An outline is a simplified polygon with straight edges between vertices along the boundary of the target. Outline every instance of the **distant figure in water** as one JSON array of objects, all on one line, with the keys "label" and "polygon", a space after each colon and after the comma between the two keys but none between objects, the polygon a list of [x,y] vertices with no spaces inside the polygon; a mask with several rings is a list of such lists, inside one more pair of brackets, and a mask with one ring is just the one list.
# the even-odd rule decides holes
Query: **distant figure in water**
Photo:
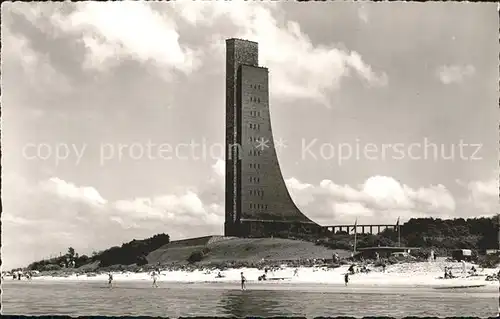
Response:
[{"label": "distant figure in water", "polygon": [[246,279],[242,271],[241,274],[241,288],[242,290],[246,290]]},{"label": "distant figure in water", "polygon": [[111,288],[112,288],[113,276],[111,272],[108,274],[108,287]]},{"label": "distant figure in water", "polygon": [[298,268],[295,268],[293,276],[298,276]]},{"label": "distant figure in water", "polygon": [[153,281],[152,287],[157,288],[158,288],[157,281],[158,277],[156,271],[153,271],[151,274]]},{"label": "distant figure in water", "polygon": [[349,273],[347,273],[349,272],[345,273],[344,277],[345,285],[346,286],[348,285],[349,279]]}]

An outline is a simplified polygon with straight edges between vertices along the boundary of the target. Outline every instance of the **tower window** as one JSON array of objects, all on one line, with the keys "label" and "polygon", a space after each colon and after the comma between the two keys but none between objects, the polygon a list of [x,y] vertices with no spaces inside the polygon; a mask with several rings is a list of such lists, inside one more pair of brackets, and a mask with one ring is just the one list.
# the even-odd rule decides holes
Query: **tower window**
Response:
[{"label": "tower window", "polygon": [[259,183],[260,179],[261,178],[255,177],[249,177],[249,182],[252,183]]}]

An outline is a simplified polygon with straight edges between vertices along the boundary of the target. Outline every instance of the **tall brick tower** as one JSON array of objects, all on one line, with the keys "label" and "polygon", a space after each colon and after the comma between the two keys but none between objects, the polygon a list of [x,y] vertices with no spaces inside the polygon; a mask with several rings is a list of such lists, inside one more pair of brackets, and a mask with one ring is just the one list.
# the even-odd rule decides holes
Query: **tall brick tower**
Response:
[{"label": "tall brick tower", "polygon": [[[299,211],[291,198],[284,181],[275,151],[269,109],[268,68],[258,67],[258,46],[256,42],[238,39],[227,39],[226,44],[226,161],[225,236],[252,237],[261,237],[287,235],[306,233],[318,233],[322,231],[322,227],[312,221]],[[267,147],[261,145],[264,140]]]}]

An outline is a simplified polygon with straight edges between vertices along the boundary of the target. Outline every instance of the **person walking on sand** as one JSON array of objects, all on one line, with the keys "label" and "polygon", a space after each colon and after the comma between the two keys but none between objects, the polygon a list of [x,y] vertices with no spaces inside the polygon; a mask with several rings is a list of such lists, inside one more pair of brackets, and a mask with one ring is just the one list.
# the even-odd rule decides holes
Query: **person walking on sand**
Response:
[{"label": "person walking on sand", "polygon": [[151,274],[153,281],[152,287],[154,288],[158,288],[157,280],[158,278],[156,271],[153,271]]},{"label": "person walking on sand", "polygon": [[112,285],[113,280],[113,276],[111,272],[109,272],[108,277],[108,287],[111,288],[112,288],[113,284]]},{"label": "person walking on sand", "polygon": [[344,276],[345,286],[347,286],[349,281],[349,272],[346,272]]},{"label": "person walking on sand", "polygon": [[294,276],[298,276],[298,268],[295,268],[293,275]]},{"label": "person walking on sand", "polygon": [[241,273],[241,290],[246,290],[246,279],[242,271]]}]

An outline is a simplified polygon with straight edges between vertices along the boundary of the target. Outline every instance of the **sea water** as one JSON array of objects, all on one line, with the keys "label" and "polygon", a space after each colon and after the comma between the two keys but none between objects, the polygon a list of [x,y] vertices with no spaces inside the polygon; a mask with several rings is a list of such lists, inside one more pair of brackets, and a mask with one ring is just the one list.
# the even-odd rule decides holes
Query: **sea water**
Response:
[{"label": "sea water", "polygon": [[141,315],[174,317],[185,316],[235,316],[239,317],[254,316],[264,317],[277,316],[303,316],[307,317],[324,316],[390,316],[394,317],[417,316],[436,316],[440,317],[459,316],[472,316],[487,317],[496,316],[498,307],[497,290],[492,287],[440,290],[429,288],[402,288],[329,285],[310,285],[286,283],[249,282],[246,291],[241,291],[239,283],[175,283],[159,282],[160,288],[152,288],[150,281],[132,282],[117,282],[113,288],[109,289],[106,281],[85,282],[57,281],[7,281],[2,282],[2,314],[33,315],[67,315],[74,316],[97,315],[119,316],[124,315],[137,316]]}]

